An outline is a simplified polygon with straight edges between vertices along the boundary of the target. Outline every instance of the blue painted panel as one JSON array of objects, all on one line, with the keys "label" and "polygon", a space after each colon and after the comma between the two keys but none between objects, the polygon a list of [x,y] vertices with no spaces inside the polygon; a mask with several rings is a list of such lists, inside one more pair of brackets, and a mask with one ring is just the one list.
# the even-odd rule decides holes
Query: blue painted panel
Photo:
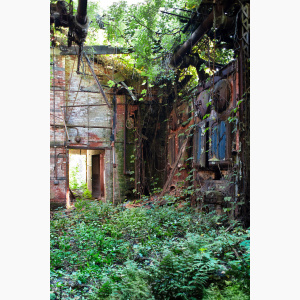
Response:
[{"label": "blue painted panel", "polygon": [[218,153],[218,157],[221,161],[222,160],[226,158],[226,123],[223,121],[221,121],[218,127],[219,127],[219,138]]},{"label": "blue painted panel", "polygon": [[211,143],[211,152],[212,158],[215,157],[219,158],[218,157],[218,143],[219,137],[218,133],[219,129],[218,127],[220,126],[215,126],[212,128]]},{"label": "blue painted panel", "polygon": [[198,128],[197,143],[197,153],[196,162],[199,163],[200,163],[201,151],[201,141],[202,135],[201,137],[202,131],[202,129],[200,128]]}]

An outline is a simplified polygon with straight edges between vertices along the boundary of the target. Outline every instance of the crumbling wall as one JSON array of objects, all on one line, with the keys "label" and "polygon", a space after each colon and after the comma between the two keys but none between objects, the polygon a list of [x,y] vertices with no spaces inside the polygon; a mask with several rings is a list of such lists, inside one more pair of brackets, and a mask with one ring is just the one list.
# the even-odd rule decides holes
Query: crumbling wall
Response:
[{"label": "crumbling wall", "polygon": [[[184,180],[188,176],[188,172],[192,165],[192,161],[190,158],[192,155],[191,147],[192,143],[192,139],[188,137],[189,134],[189,127],[193,124],[193,120],[191,110],[191,104],[186,101],[178,104],[176,102],[168,118],[168,148],[167,175],[169,175],[172,169],[175,168],[179,170],[177,174],[181,175],[174,176],[169,186],[177,186],[177,183]],[[177,165],[175,165],[176,159],[184,142],[188,138],[188,141],[186,146]]]},{"label": "crumbling wall", "polygon": [[[239,89],[237,67],[237,60],[226,66],[213,78],[203,86],[198,88],[200,93],[207,92],[212,99],[220,99],[219,92],[216,87],[222,82],[227,83],[230,94],[223,109],[219,111],[215,104],[217,100],[213,100],[213,103],[206,113],[206,118],[204,115],[203,108],[201,114],[201,103],[199,103],[200,95],[195,100],[196,111],[195,124],[197,124],[193,140],[194,144],[194,161],[196,185],[200,190],[198,201],[202,204],[212,204],[220,214],[223,208],[236,202],[238,193],[237,190],[237,166],[239,163],[239,132],[237,128],[237,119],[234,119],[235,115],[234,110],[237,106],[237,102],[239,99]],[[226,196],[227,202],[224,200]],[[230,204],[227,200],[230,199]]]},{"label": "crumbling wall", "polygon": [[[95,80],[91,75],[86,75],[78,74],[75,72],[77,68],[77,56],[66,56],[66,105],[65,109],[66,119],[70,141],[68,145],[69,147],[106,148],[110,148],[110,139],[112,124],[111,125],[112,112],[105,102],[96,85]],[[81,139],[78,144],[75,140],[76,135],[79,135]],[[107,97],[111,103],[111,95],[107,94]],[[88,69],[84,71],[89,74]]]},{"label": "crumbling wall", "polygon": [[[54,66],[55,68],[50,100],[51,114],[51,138],[50,142],[51,152],[51,203],[57,203],[63,206],[66,202],[66,195],[68,187],[68,149],[80,149],[99,150],[104,151],[105,177],[105,200],[117,203],[123,200],[128,189],[129,175],[124,173],[124,149],[129,156],[133,154],[133,148],[124,144],[125,112],[125,95],[116,95],[117,104],[116,111],[116,123],[115,140],[113,144],[112,132],[114,112],[112,102],[114,90],[106,87],[105,92],[111,107],[107,105],[93,77],[87,68],[87,64],[84,64],[84,69],[80,69],[80,74],[76,73],[78,56],[65,56],[55,55],[54,60]],[[113,70],[107,69],[102,65],[94,64],[94,70],[100,80],[107,81],[107,77],[113,76]],[[133,140],[128,139],[127,143],[133,144]],[[55,121],[54,118],[54,101],[55,103]],[[87,185],[91,190],[91,184]],[[132,109],[128,107],[128,112]]]},{"label": "crumbling wall", "polygon": [[66,203],[67,181],[67,158],[65,144],[65,138],[64,129],[62,125],[63,114],[60,108],[65,102],[65,94],[63,90],[65,85],[65,65],[64,58],[60,56],[54,56],[54,65],[52,65],[53,78],[51,82],[52,87],[50,93],[50,199],[53,207],[64,205]]},{"label": "crumbling wall", "polygon": [[[224,198],[237,202],[238,193],[238,168],[240,160],[240,145],[239,140],[240,136],[237,124],[239,118],[235,118],[239,113],[238,109],[239,91],[239,78],[237,70],[237,60],[223,67],[223,68],[211,78],[198,86],[198,92],[193,96],[193,110],[189,106],[188,101],[174,100],[172,109],[168,116],[168,146],[167,150],[168,160],[168,175],[174,173],[174,175],[166,191],[179,187],[179,182],[184,182],[185,186],[189,186],[193,184],[197,193],[189,200],[193,203],[210,204],[218,208],[218,213],[229,204],[224,202]],[[188,142],[186,148],[182,154],[181,158],[176,166],[177,159],[182,145],[188,134],[188,127],[194,127],[192,130],[193,136]],[[193,182],[189,173],[193,169]],[[171,172],[174,167],[176,172]],[[205,97],[202,96],[206,93]]]}]

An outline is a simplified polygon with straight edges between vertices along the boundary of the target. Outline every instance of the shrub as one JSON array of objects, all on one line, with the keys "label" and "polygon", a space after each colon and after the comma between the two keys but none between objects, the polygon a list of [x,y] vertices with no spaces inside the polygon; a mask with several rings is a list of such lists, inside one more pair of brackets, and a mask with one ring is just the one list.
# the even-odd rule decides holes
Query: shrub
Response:
[{"label": "shrub", "polygon": [[172,206],[148,208],[141,207],[124,210],[124,207],[90,200],[78,200],[75,204],[76,210],[69,212],[61,211],[55,212],[51,222],[51,290],[60,294],[56,282],[68,282],[68,285],[60,287],[63,299],[78,297],[84,295],[83,299],[220,299],[225,296],[229,299],[248,299],[250,274],[249,269],[250,257],[249,230],[245,230],[235,221],[229,221],[226,216],[217,216],[213,214],[197,214],[190,208],[176,208]]}]

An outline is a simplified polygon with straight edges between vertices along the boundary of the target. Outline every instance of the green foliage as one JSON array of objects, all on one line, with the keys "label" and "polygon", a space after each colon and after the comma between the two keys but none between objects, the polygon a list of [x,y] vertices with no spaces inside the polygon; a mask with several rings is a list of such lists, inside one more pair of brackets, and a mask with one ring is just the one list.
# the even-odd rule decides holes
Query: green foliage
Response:
[{"label": "green foliage", "polygon": [[153,293],[156,299],[197,299],[202,298],[209,273],[214,271],[214,267],[213,263],[209,262],[208,258],[203,257],[201,253],[191,253],[188,251],[184,251],[179,247],[172,250],[174,251],[165,254],[162,260],[158,263],[157,267],[152,269],[153,282]]},{"label": "green foliage", "polygon": [[77,176],[77,175],[79,172],[79,166],[77,165],[76,167],[71,169],[70,172],[70,180],[69,185],[72,190],[74,189],[75,190],[80,188],[78,187],[80,187],[82,183],[78,181]]},{"label": "green foliage", "polygon": [[147,280],[147,273],[143,270],[139,269],[138,265],[133,261],[129,260],[124,264],[124,268],[117,270],[98,290],[92,299],[118,299],[123,300],[132,299],[136,300],[143,299],[155,299],[151,294],[151,288]]},{"label": "green foliage", "polygon": [[[136,5],[128,5],[126,1],[121,1],[112,5],[107,11],[105,20],[107,37],[109,43],[133,49],[135,51],[129,56],[134,58],[136,68],[140,70],[142,76],[147,76],[151,82],[159,76],[161,78],[174,78],[175,73],[172,69],[168,67],[168,61],[173,50],[176,46],[184,41],[188,36],[188,34],[183,34],[182,31],[183,26],[178,17],[162,13],[161,10],[172,12],[174,6],[178,7],[182,7],[192,1],[177,1],[169,0],[150,0]],[[189,16],[185,11],[180,14],[186,17]]]},{"label": "green foliage", "polygon": [[82,184],[80,188],[84,190],[83,191],[82,197],[85,199],[90,199],[94,198],[92,196],[92,194],[90,190],[88,190],[86,182],[85,184]]},{"label": "green foliage", "polygon": [[[141,76],[147,77],[149,82],[154,82],[158,83],[164,80],[174,81],[177,76],[179,81],[184,79],[186,75],[192,75],[192,79],[188,82],[188,89],[192,88],[198,84],[198,72],[202,69],[211,76],[214,72],[208,67],[210,66],[203,64],[198,71],[194,66],[190,66],[181,70],[178,74],[169,66],[169,62],[176,48],[181,45],[189,38],[190,34],[188,31],[183,34],[183,29],[185,25],[181,20],[180,16],[189,18],[192,14],[184,10],[174,10],[174,8],[181,8],[196,11],[201,1],[190,0],[186,1],[180,0],[149,0],[141,3],[130,5],[125,1],[121,1],[110,6],[105,13],[105,22],[107,38],[107,43],[132,50],[130,54],[123,56],[121,60],[126,61],[136,68]],[[214,41],[205,35],[201,42],[194,46],[192,52],[201,58],[212,63],[214,61],[221,64],[225,64],[232,60],[234,53],[232,49],[218,48],[214,47]],[[179,15],[178,16],[162,13],[167,12]]]},{"label": "green foliage", "polygon": [[[61,288],[63,300],[75,295],[82,295],[83,299],[211,299],[207,297],[222,295],[231,295],[233,299],[244,299],[249,293],[249,231],[243,229],[236,221],[231,223],[226,216],[218,216],[214,214],[197,214],[190,207],[176,208],[175,206],[157,207],[153,204],[151,209],[142,207],[131,209],[124,209],[122,205],[115,207],[110,204],[87,200],[78,200],[75,204],[76,210],[71,212],[61,211],[55,213],[51,222],[51,290],[59,294]],[[174,197],[169,196],[169,201],[174,203]],[[143,201],[147,202],[148,198],[144,196]],[[236,257],[234,250],[240,256]],[[241,288],[236,288],[237,282]]]},{"label": "green foliage", "polygon": [[110,88],[114,86],[115,84],[115,82],[111,80],[110,79],[107,83],[107,84]]},{"label": "green foliage", "polygon": [[234,283],[230,281],[225,281],[226,286],[223,288],[219,288],[217,285],[213,284],[210,287],[206,292],[205,295],[204,300],[223,300],[227,299],[234,300],[248,300],[250,299],[250,295],[244,291],[238,283]]},{"label": "green foliage", "polygon": [[93,199],[92,194],[90,190],[88,190],[87,185],[87,183],[83,182],[78,179],[79,170],[79,166],[78,163],[75,167],[70,169],[70,181],[69,185],[72,191],[76,190],[75,194],[81,195],[79,196],[85,199]]},{"label": "green foliage", "polygon": [[[95,1],[87,1],[87,13],[89,20],[89,27],[86,42],[87,45],[99,45],[99,32],[101,35],[101,31],[99,25],[99,18],[102,13],[101,5],[99,2]],[[76,15],[78,4],[78,0],[73,0],[73,14]]]}]

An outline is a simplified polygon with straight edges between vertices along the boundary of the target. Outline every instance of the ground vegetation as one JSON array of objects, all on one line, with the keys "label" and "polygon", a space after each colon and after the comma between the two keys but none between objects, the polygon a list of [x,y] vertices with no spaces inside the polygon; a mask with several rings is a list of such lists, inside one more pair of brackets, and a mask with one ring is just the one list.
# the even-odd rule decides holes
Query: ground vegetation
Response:
[{"label": "ground vegetation", "polygon": [[53,213],[51,221],[51,294],[53,299],[218,299],[249,299],[250,260],[249,255],[249,230],[242,227],[237,221],[231,220],[225,215],[219,216],[214,213],[206,214],[198,213],[187,204],[177,202],[162,206],[146,197],[137,205],[122,205],[116,206],[106,203],[88,200],[76,200],[75,209],[69,210],[62,209]]}]

